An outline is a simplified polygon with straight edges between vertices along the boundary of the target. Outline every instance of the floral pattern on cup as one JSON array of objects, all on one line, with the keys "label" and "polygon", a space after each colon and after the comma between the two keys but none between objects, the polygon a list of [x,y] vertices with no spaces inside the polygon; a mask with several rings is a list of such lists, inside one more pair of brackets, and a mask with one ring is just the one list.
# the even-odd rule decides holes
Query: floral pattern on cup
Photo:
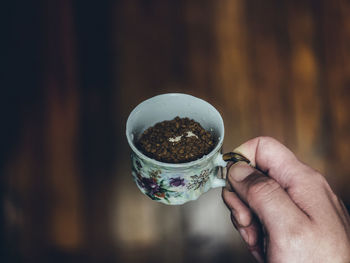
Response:
[{"label": "floral pattern on cup", "polygon": [[136,182],[140,189],[148,196],[153,200],[159,201],[164,200],[169,203],[169,197],[177,197],[178,193],[169,189],[169,187],[183,185],[183,181],[181,181],[181,178],[172,178],[175,179],[167,183],[167,180],[161,176],[162,172],[160,169],[151,169],[147,170],[148,177],[142,176],[143,172],[141,169],[143,169],[143,166],[139,160],[136,160],[133,168],[133,174]]},{"label": "floral pattern on cup", "polygon": [[208,169],[201,171],[200,175],[197,175],[191,176],[191,181],[188,183],[187,188],[187,189],[191,189],[196,190],[202,187],[208,182],[210,173],[209,174],[209,169]]},{"label": "floral pattern on cup", "polygon": [[191,200],[195,199],[203,192],[207,191],[210,187],[210,176],[216,172],[212,169],[208,169],[208,167],[198,167],[198,168],[175,173],[167,168],[151,165],[141,159],[132,153],[132,172],[134,179],[141,191],[153,200],[168,204],[174,204],[174,202],[179,204]]},{"label": "floral pattern on cup", "polygon": [[170,178],[170,180],[169,184],[172,186],[176,187],[181,186],[185,186],[184,179],[184,178],[177,177],[175,178]]},{"label": "floral pattern on cup", "polygon": [[[220,151],[224,140],[224,124],[220,113],[211,105],[205,101],[187,94],[173,93],[168,94],[162,94],[151,98],[141,103],[133,109],[128,118],[126,124],[126,134],[127,140],[131,148],[132,162],[132,176],[138,187],[142,193],[161,203],[172,205],[179,205],[197,199],[211,188],[223,187],[227,184],[225,180],[217,177],[219,167],[226,167],[227,163],[224,159]],[[144,128],[149,127],[158,122],[172,119],[176,116],[182,116],[199,121],[202,126],[213,133],[217,141],[215,148],[208,154],[197,160],[187,163],[171,164],[157,161],[146,156],[136,147],[136,141],[142,133]],[[153,176],[158,172],[158,176]]]}]

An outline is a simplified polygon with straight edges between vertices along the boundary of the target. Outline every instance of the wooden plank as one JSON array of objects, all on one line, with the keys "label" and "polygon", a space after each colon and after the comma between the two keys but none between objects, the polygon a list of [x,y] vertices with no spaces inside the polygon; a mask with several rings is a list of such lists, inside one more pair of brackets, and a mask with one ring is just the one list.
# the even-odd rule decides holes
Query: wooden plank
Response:
[{"label": "wooden plank", "polygon": [[318,54],[314,48],[318,40],[316,37],[317,24],[315,24],[314,15],[312,8],[308,3],[289,3],[288,8],[288,29],[290,38],[291,54],[291,72],[292,76],[291,83],[293,106],[295,116],[296,148],[298,157],[310,165],[324,172],[324,155],[319,149],[323,141],[321,127],[322,107],[322,103],[320,95],[320,87],[319,83],[320,69]]},{"label": "wooden plank", "polygon": [[51,226],[49,239],[58,247],[65,249],[76,249],[82,246],[83,236],[82,228],[84,223],[82,215],[81,185],[79,181],[79,170],[77,164],[77,150],[76,146],[78,123],[78,100],[75,57],[75,45],[72,28],[72,7],[69,1],[52,1],[47,6],[47,17],[48,25],[47,32],[48,34],[46,55],[47,61],[45,61],[47,66],[45,74],[44,85],[47,89],[47,112],[44,129],[45,137],[41,139],[45,142],[46,161],[45,166],[46,172],[49,176],[47,186],[50,190],[50,198],[52,202],[49,221]]},{"label": "wooden plank", "polygon": [[252,74],[251,61],[248,55],[248,30],[244,14],[246,13],[244,1],[237,0],[231,1],[221,1],[215,2],[215,28],[214,28],[217,52],[217,57],[212,63],[212,70],[214,77],[214,85],[212,88],[216,93],[216,103],[223,114],[226,129],[225,143],[224,148],[229,151],[236,147],[241,143],[246,140],[257,135],[259,127],[259,115],[254,109],[257,99],[255,91],[250,79]]},{"label": "wooden plank", "polygon": [[255,110],[258,114],[261,123],[260,134],[274,137],[282,142],[292,144],[294,135],[291,123],[293,122],[293,115],[289,93],[290,82],[289,65],[290,60],[286,20],[286,7],[279,1],[264,2],[255,3],[249,2],[249,13],[247,13],[247,22],[249,25],[249,41],[251,57],[250,66],[253,70],[252,81],[257,99]]},{"label": "wooden plank", "polygon": [[332,182],[336,185],[342,196],[345,196],[349,203],[350,195],[348,190],[350,169],[348,162],[350,154],[350,96],[350,63],[348,58],[350,57],[350,20],[349,15],[350,9],[350,5],[349,1],[337,0],[335,1],[324,1],[324,9],[328,11],[324,18],[324,30],[323,34],[325,44],[324,48],[326,68],[326,81],[328,90],[330,108],[332,133],[329,139],[331,142],[331,151],[328,164],[328,170]]},{"label": "wooden plank", "polygon": [[116,78],[115,82],[118,87],[117,94],[118,107],[124,119],[135,106],[142,101],[148,98],[161,93],[172,92],[184,92],[185,88],[187,63],[186,56],[186,38],[187,34],[185,26],[185,18],[182,1],[170,2],[172,1],[153,1],[149,3],[138,0],[132,0],[130,1],[120,1],[117,7],[116,25],[116,43],[118,62],[118,67],[115,73]]}]

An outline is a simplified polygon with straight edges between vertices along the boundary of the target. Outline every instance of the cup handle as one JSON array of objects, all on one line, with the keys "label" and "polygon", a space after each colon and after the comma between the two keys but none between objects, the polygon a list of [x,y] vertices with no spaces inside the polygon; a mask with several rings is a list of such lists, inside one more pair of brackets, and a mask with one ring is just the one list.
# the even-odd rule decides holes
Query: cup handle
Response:
[{"label": "cup handle", "polygon": [[[254,168],[256,168],[252,164],[249,159],[238,153],[233,152],[229,152],[221,155],[220,152],[214,161],[214,165],[217,166],[219,166],[225,168],[226,168],[228,162],[231,162],[236,163],[240,161],[246,162],[246,163]],[[211,186],[212,188],[223,187],[226,185],[226,180],[224,179],[219,178],[215,177],[213,181]]]}]

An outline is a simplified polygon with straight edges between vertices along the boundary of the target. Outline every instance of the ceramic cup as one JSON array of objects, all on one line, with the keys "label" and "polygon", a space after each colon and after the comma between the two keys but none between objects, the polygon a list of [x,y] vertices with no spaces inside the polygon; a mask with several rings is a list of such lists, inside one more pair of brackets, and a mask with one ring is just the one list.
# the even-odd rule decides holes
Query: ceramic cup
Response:
[{"label": "ceramic cup", "polygon": [[[220,152],[223,143],[224,135],[224,125],[222,117],[216,109],[206,101],[190,95],[177,93],[170,93],[156,96],[144,101],[135,108],[131,113],[128,118],[126,126],[126,134],[128,142],[132,150],[131,156],[132,166],[132,175],[139,189],[153,200],[170,205],[179,205],[192,200],[196,200],[199,196],[212,188],[221,187],[225,186],[226,181],[217,177],[219,167],[225,167],[228,161],[237,161],[241,160],[246,161],[244,157],[238,154],[230,153],[223,155]],[[165,163],[150,158],[142,153],[135,145],[135,141],[140,137],[144,130],[159,122],[174,119],[177,115],[181,118],[187,117],[193,119],[201,124],[203,128],[211,132],[217,138],[217,144],[213,150],[208,154],[197,160],[185,163]]]}]

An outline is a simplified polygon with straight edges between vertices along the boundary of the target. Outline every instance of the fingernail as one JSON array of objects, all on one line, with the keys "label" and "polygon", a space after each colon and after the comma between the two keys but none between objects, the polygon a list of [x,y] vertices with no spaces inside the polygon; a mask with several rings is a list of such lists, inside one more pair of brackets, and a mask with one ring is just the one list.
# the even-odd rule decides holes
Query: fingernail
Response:
[{"label": "fingernail", "polygon": [[232,166],[229,172],[230,173],[229,175],[234,181],[239,182],[243,181],[246,177],[254,172],[254,169],[247,164],[243,162],[239,162]]},{"label": "fingernail", "polygon": [[245,229],[243,228],[239,228],[238,230],[244,241],[248,244],[249,238],[248,240],[248,235]]},{"label": "fingernail", "polygon": [[254,251],[251,252],[254,258],[260,263],[264,263],[264,261],[259,252],[254,250]]}]

